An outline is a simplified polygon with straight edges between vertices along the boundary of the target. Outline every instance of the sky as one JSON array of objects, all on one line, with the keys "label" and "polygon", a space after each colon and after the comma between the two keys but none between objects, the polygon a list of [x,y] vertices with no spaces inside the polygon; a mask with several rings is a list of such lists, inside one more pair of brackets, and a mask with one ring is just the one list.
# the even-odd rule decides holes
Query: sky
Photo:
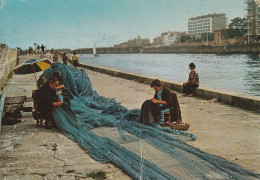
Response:
[{"label": "sky", "polygon": [[34,43],[47,45],[47,48],[68,48],[72,49],[83,48],[92,48],[95,42],[97,47],[109,47],[126,41],[135,38],[139,35],[143,38],[150,38],[150,43],[157,36],[163,32],[172,31],[187,31],[188,19],[192,17],[204,15],[211,13],[225,13],[229,21],[236,17],[244,17],[245,12],[244,7],[243,0],[3,0],[7,3],[0,9],[0,42],[5,42],[10,48],[20,47],[23,49],[33,45]]}]

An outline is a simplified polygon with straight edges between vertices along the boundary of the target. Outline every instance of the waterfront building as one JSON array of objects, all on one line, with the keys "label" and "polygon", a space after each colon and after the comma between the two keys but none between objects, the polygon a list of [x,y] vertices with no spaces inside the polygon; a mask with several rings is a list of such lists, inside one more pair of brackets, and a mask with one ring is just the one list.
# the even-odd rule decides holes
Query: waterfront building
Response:
[{"label": "waterfront building", "polygon": [[171,45],[179,43],[179,41],[181,33],[179,32],[173,32],[167,31],[169,32],[163,32],[160,37],[157,37],[153,39],[153,44],[156,45],[160,45],[164,46]]},{"label": "waterfront building", "polygon": [[248,36],[248,43],[256,40],[259,41],[260,39],[260,5],[260,1],[258,0],[246,0],[244,1],[245,5],[245,9],[247,12],[245,16],[246,16],[246,21],[247,21],[244,28],[246,30],[246,34],[244,34]]},{"label": "waterfront building", "polygon": [[158,36],[154,38],[153,41],[153,45],[158,46],[162,45],[163,43],[163,38],[160,36]]},{"label": "waterfront building", "polygon": [[224,13],[217,14],[215,13],[216,14],[211,14],[194,17],[189,19],[188,24],[188,34],[197,38],[200,38],[202,33],[213,33],[216,29],[227,28],[228,19]]},{"label": "waterfront building", "polygon": [[230,31],[237,34],[239,30],[240,29],[217,29],[219,30],[215,30],[214,35],[214,45],[226,45],[239,44],[243,43],[243,38],[228,38],[227,35],[229,32]]}]

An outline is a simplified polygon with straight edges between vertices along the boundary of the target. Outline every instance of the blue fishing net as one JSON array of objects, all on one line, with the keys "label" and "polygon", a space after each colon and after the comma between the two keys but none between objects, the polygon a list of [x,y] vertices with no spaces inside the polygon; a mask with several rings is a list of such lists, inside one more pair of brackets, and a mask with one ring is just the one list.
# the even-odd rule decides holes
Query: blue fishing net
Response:
[{"label": "blue fishing net", "polygon": [[[174,131],[168,128],[161,128],[155,124],[154,127],[146,126],[137,122],[140,111],[139,109],[128,110],[114,99],[101,96],[92,88],[91,82],[84,69],[79,70],[71,66],[67,66],[60,63],[53,63],[51,68],[46,69],[38,81],[39,85],[43,83],[43,76],[47,79],[56,71],[61,72],[64,84],[73,98],[68,102],[64,102],[61,107],[55,107],[53,110],[53,115],[57,126],[65,135],[74,140],[85,150],[90,150],[89,155],[94,159],[100,162],[105,163],[111,162],[123,170],[135,179],[233,179],[259,179],[260,175],[247,170],[236,164],[230,162],[224,159],[201,151],[189,145],[184,141],[188,139],[195,140],[195,135],[184,132]],[[166,157],[164,163],[157,163],[150,157],[145,158],[141,155],[138,155],[138,151],[132,148],[137,147],[139,142],[144,142],[161,153]],[[101,127],[107,128],[110,127],[117,127],[119,136],[104,137],[96,134],[91,130],[100,128]],[[133,136],[130,141],[128,133]],[[119,137],[121,141],[116,143]],[[167,169],[168,163],[171,168]],[[103,132],[107,129],[102,129]],[[157,156],[152,154],[152,157]]]}]

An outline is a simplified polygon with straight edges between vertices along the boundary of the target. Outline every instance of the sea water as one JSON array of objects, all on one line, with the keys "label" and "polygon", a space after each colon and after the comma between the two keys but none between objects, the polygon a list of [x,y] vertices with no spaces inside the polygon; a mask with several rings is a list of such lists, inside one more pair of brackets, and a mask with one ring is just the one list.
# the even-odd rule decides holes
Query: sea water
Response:
[{"label": "sea water", "polygon": [[205,54],[102,54],[98,57],[95,57],[91,54],[80,54],[79,59],[81,63],[98,66],[141,75],[178,82],[184,82],[188,79],[189,69],[189,63],[194,62],[196,66],[196,72],[198,72],[200,80],[200,85],[216,89],[225,90],[249,95],[260,96],[260,59],[258,55],[249,55],[243,54],[227,55]]}]

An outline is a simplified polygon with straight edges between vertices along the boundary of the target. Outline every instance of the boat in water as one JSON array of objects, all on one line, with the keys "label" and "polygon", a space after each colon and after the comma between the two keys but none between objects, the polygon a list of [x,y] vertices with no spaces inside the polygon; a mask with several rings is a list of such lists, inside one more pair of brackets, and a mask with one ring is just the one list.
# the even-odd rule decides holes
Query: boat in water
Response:
[{"label": "boat in water", "polygon": [[93,51],[93,55],[96,57],[100,56],[96,53],[96,44],[94,43]]}]

